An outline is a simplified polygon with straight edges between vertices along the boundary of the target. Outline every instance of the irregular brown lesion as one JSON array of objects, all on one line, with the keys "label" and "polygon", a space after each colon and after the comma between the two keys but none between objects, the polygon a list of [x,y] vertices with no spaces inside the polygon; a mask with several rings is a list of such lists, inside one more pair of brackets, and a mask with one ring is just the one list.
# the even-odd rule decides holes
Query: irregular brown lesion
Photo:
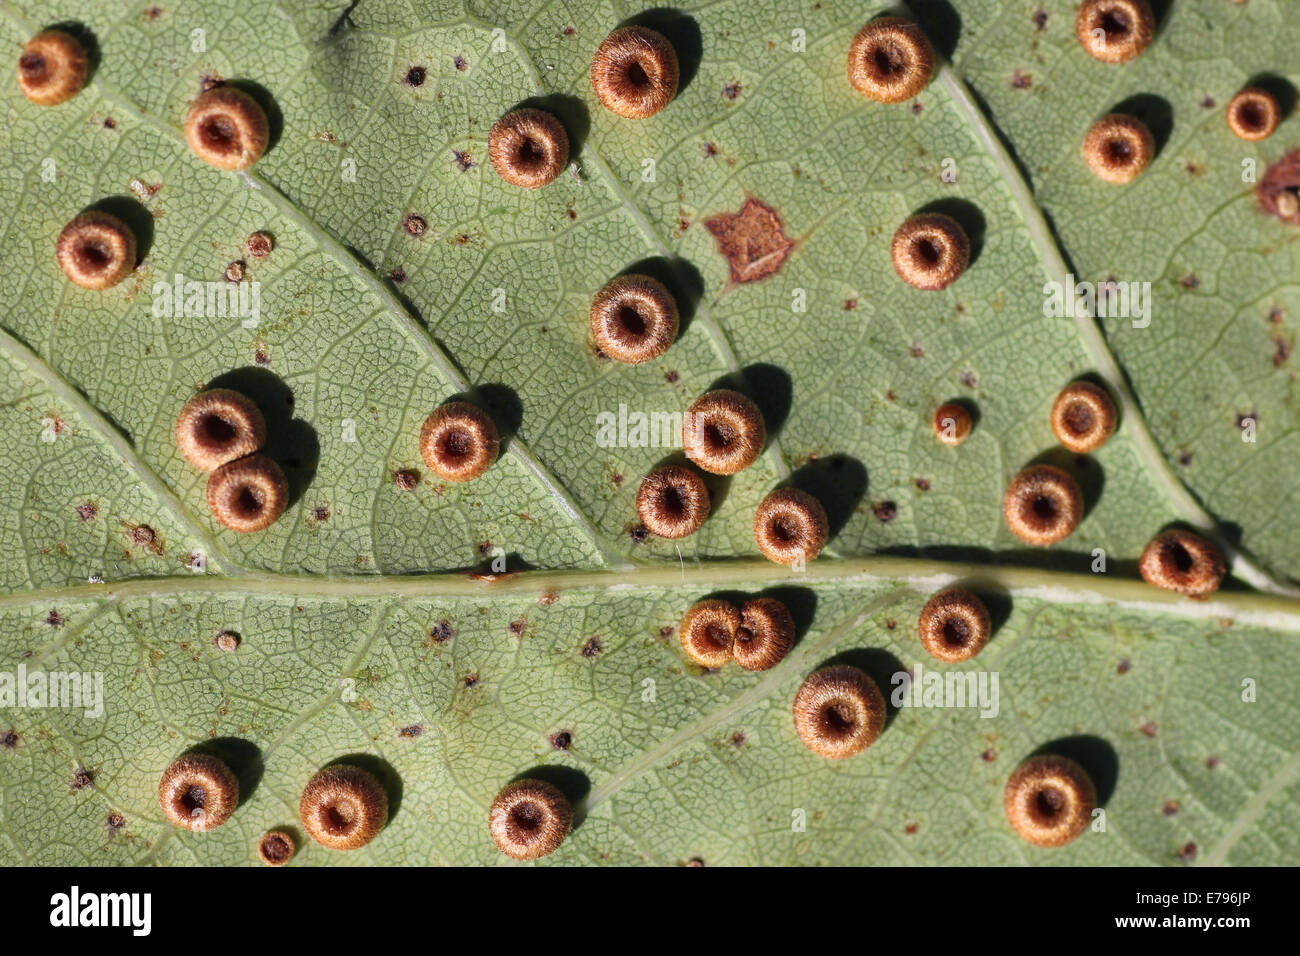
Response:
[{"label": "irregular brown lesion", "polygon": [[704,224],[717,243],[719,251],[729,262],[731,282],[736,283],[752,282],[766,278],[778,272],[794,249],[795,243],[785,232],[782,218],[775,208],[754,197],[749,197],[737,213],[724,213],[706,220]]},{"label": "irregular brown lesion", "polygon": [[1268,168],[1256,187],[1256,195],[1260,208],[1265,212],[1289,223],[1300,225],[1300,149],[1293,149]]}]

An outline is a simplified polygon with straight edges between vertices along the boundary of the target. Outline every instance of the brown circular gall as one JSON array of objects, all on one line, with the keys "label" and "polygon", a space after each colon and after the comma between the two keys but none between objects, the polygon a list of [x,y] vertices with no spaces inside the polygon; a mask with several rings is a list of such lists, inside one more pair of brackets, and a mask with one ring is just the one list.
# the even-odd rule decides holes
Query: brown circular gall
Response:
[{"label": "brown circular gall", "polygon": [[924,32],[913,22],[897,17],[885,17],[868,22],[855,36],[850,47],[847,67],[849,82],[863,96],[882,103],[897,103],[913,98],[925,89],[932,80],[935,70],[935,55],[931,44]]},{"label": "brown circular gall", "polygon": [[1009,485],[1005,495],[1003,507],[1004,518],[1011,531],[1027,543],[1037,546],[1047,546],[1063,540],[1077,528],[1083,514],[1083,496],[1078,484],[1073,477],[1061,469],[1050,465],[1036,465],[1025,469],[1015,476]]},{"label": "brown circular gall", "polygon": [[679,80],[679,64],[674,48],[663,35],[646,27],[631,26],[614,30],[601,42],[594,55],[590,73],[592,85],[602,104],[613,113],[626,118],[641,119],[655,115],[666,107],[676,94]]},{"label": "brown circular gall", "polygon": [[811,561],[816,558],[826,543],[829,531],[826,513],[820,501],[808,493],[796,488],[782,488],[772,492],[764,498],[756,511],[754,527],[756,541],[763,554],[776,563],[788,565]]},{"label": "brown circular gall", "polygon": [[741,625],[736,632],[732,649],[732,657],[742,668],[752,671],[763,671],[771,668],[782,661],[793,646],[795,637],[795,623],[789,609],[783,602],[771,597],[759,597],[745,602],[740,609]]},{"label": "brown circular gall", "polygon": [[969,436],[973,427],[972,417],[965,407],[957,403],[946,403],[936,408],[932,420],[934,432],[939,441],[952,446],[961,445]]},{"label": "brown circular gall", "polygon": [[1084,140],[1083,150],[1086,161],[1093,173],[1103,181],[1114,184],[1126,184],[1137,178],[1149,165],[1155,153],[1154,138],[1145,123],[1135,117],[1119,114],[1113,114],[1103,118],[1093,125]]},{"label": "brown circular gall", "polygon": [[1069,385],[1059,393],[1051,412],[1052,429],[1061,445],[1072,452],[1083,454],[1092,452],[1103,446],[1114,433],[1117,419],[1115,405],[1108,392],[1099,386],[1087,381],[1077,381]]},{"label": "brown circular gall", "polygon": [[107,212],[92,210],[77,215],[62,230],[57,242],[56,255],[61,268],[71,282],[86,289],[101,290],[114,286],[132,273],[136,265],[137,244],[133,231],[121,219]]},{"label": "brown circular gall", "polygon": [[613,360],[629,364],[639,364],[660,357],[675,340],[679,327],[679,312],[673,295],[661,282],[649,276],[631,274],[618,277],[601,289],[593,299],[590,311],[591,328],[596,347]]},{"label": "brown circular gall", "polygon": [[937,593],[928,600],[920,615],[918,625],[919,635],[922,645],[933,658],[950,663],[965,661],[979,653],[989,639],[991,626],[990,616],[984,604],[976,594],[962,588],[950,588]]},{"label": "brown circular gall", "polygon": [[1275,132],[1281,120],[1281,109],[1277,100],[1272,94],[1262,88],[1246,88],[1237,93],[1227,105],[1226,120],[1232,132],[1242,140],[1259,141],[1267,138]]},{"label": "brown circular gall", "polygon": [[251,533],[265,530],[282,515],[288,503],[288,485],[283,472],[274,461],[261,454],[254,454],[219,466],[210,473],[207,489],[207,500],[214,515],[226,528],[239,533]]},{"label": "brown circular gall", "polygon": [[1179,529],[1171,529],[1159,534],[1148,543],[1139,560],[1139,572],[1147,582],[1161,588],[1178,592],[1196,598],[1204,598],[1218,590],[1226,572],[1222,551],[1216,544],[1196,534]]},{"label": "brown circular gall", "polygon": [[886,715],[885,702],[877,685],[868,675],[856,667],[840,665],[820,669],[805,679],[796,693],[793,708],[795,728],[800,739],[807,748],[829,759],[843,759],[860,753],[874,743],[883,729]]},{"label": "brown circular gall", "polygon": [[340,850],[352,850],[364,846],[373,840],[385,826],[388,816],[388,800],[386,792],[376,777],[368,771],[352,765],[339,764],[324,768],[311,778],[303,792],[300,801],[300,817],[305,830],[315,841],[328,848]]},{"label": "brown circular gall", "polygon": [[18,59],[18,82],[23,93],[32,103],[42,106],[58,105],[72,98],[85,87],[88,74],[89,60],[86,50],[74,36],[61,30],[51,29],[37,34],[26,45]]},{"label": "brown circular gall", "polygon": [[226,463],[260,451],[266,440],[266,424],[260,409],[243,394],[229,389],[213,389],[195,394],[180,411],[175,428],[175,436],[178,448],[190,464],[204,471],[210,471]]},{"label": "brown circular gall", "polygon": [[194,753],[185,755],[173,762],[162,775],[158,791],[159,802],[164,813],[174,825],[197,832],[213,829],[228,821],[239,801],[239,784],[235,775],[225,763],[215,756]]},{"label": "brown circular gall", "polygon": [[704,470],[714,474],[730,475],[746,469],[757,460],[766,442],[766,430],[763,415],[755,403],[743,394],[729,389],[718,389],[701,396],[688,408],[683,420],[683,443],[686,456]]},{"label": "brown circular gall", "polygon": [[436,409],[426,420],[421,430],[420,441],[421,454],[428,468],[445,481],[458,482],[469,481],[482,475],[497,460],[500,444],[497,428],[487,413],[477,406],[467,402],[451,402]]},{"label": "brown circular gall", "polygon": [[689,469],[679,466],[667,466],[655,470],[643,479],[636,496],[636,507],[642,524],[651,532],[661,537],[673,539],[685,537],[698,530],[710,513],[710,495],[701,477]]},{"label": "brown circular gall", "polygon": [[898,275],[909,284],[920,290],[935,291],[945,289],[959,278],[968,265],[970,252],[969,240],[961,226],[949,216],[939,213],[922,213],[908,219],[896,231],[891,244],[891,257]]},{"label": "brown circular gall", "polygon": [[1094,59],[1109,63],[1124,63],[1135,59],[1150,45],[1155,29],[1155,18],[1147,0],[1084,0],[1076,14],[1076,36],[1083,47]]},{"label": "brown circular gall", "polygon": [[1045,755],[1027,759],[1011,774],[1004,792],[1004,806],[1007,817],[1016,833],[1027,842],[1039,847],[1060,847],[1073,841],[1089,827],[1097,801],[1095,787],[1087,772],[1074,761],[1059,756]]},{"label": "brown circular gall", "polygon": [[525,779],[507,785],[494,800],[489,813],[489,829],[494,842],[503,853],[517,860],[534,860],[552,853],[563,843],[571,828],[573,815],[569,800],[557,787],[545,781]]},{"label": "brown circular gall", "polygon": [[185,134],[191,150],[206,163],[225,170],[245,170],[260,159],[268,145],[269,127],[265,112],[254,98],[242,90],[228,86],[219,86],[202,93],[190,107],[185,120]]},{"label": "brown circular gall", "polygon": [[679,627],[679,640],[687,656],[702,667],[713,669],[721,667],[731,659],[736,634],[742,623],[741,613],[735,606],[724,600],[710,599],[695,603],[683,618]]},{"label": "brown circular gall", "polygon": [[569,140],[563,124],[552,114],[536,108],[523,108],[510,112],[496,121],[489,132],[489,157],[499,176],[506,182],[523,188],[536,189],[553,182],[567,166],[569,155]]},{"label": "brown circular gall", "polygon": [[265,834],[259,842],[257,850],[259,858],[262,862],[270,866],[282,866],[288,863],[294,855],[296,848],[296,844],[292,835],[282,830],[272,830]]}]

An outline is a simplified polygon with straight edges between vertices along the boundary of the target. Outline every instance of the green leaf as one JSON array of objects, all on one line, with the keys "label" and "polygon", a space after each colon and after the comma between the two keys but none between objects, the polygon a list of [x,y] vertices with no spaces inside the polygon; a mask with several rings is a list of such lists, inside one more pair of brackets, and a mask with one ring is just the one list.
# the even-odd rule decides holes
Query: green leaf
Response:
[{"label": "green leaf", "polygon": [[[1298,302],[1292,228],[1258,213],[1240,159],[1266,166],[1295,140],[1295,118],[1262,145],[1232,139],[1221,107],[1250,77],[1232,62],[1283,70],[1298,38],[1275,4],[1177,3],[1142,58],[1121,68],[1090,61],[1073,36],[1073,4],[997,2],[963,2],[958,24],[917,2],[918,17],[953,61],[910,106],[867,103],[844,79],[848,41],[875,8],[740,0],[695,5],[672,28],[689,79],[663,114],[635,123],[602,110],[586,77],[595,44],[632,11],[601,4],[318,1],[308,4],[181,2],[109,12],[92,0],[0,7],[0,37],[15,51],[41,26],[75,20],[95,34],[100,59],[90,87],[62,107],[36,108],[8,85],[4,129],[0,360],[0,671],[101,673],[105,709],[6,707],[0,715],[0,862],[250,864],[265,829],[295,824],[301,787],[326,762],[361,753],[384,764],[398,800],[386,831],[352,855],[301,844],[295,863],[500,863],[485,822],[493,795],[522,773],[552,777],[577,801],[578,827],[548,863],[1297,863],[1300,835],[1283,810],[1300,797],[1294,686],[1300,674],[1294,459],[1297,411],[1287,323]],[[714,514],[685,542],[636,541],[636,486],[674,448],[601,445],[598,414],[677,413],[718,382],[747,387],[764,408],[773,437],[758,464],[713,488]],[[265,533],[234,536],[208,514],[202,476],[177,454],[171,429],[186,398],[213,381],[245,387],[264,405],[296,498]],[[828,660],[863,665],[889,695],[901,670],[996,677],[999,709],[900,707],[865,755],[829,763],[800,745],[789,712],[799,682]],[[1003,525],[1001,495],[1012,474],[1055,448],[1047,414],[1060,387],[1090,373],[1120,397],[1120,430],[1083,468],[1090,508],[1076,533],[1049,551],[1028,551]],[[763,591],[785,598],[801,625],[796,649],[772,671],[703,673],[680,654],[674,626],[703,595]],[[649,258],[698,293],[677,343],[657,362],[616,367],[589,344],[589,297],[618,272]],[[1102,791],[1106,826],[1057,851],[1029,848],[1007,826],[1000,794],[1015,764],[1044,747],[1078,756]],[[189,153],[179,124],[205,77],[255,81],[276,106],[278,137],[249,175],[218,172]],[[52,256],[57,233],[77,211],[109,197],[138,204],[151,234],[137,275],[105,293],[70,286]],[[439,402],[468,392],[484,402],[508,433],[500,462],[471,484],[395,484],[396,471],[420,469],[419,425]],[[162,769],[189,747],[237,745],[245,800],[225,827],[197,835],[167,825],[155,798]],[[573,169],[539,192],[507,187],[486,161],[486,130],[508,109],[536,98],[562,115],[574,139]],[[1092,119],[1139,94],[1165,100],[1172,129],[1152,167],[1131,187],[1104,186],[1089,175],[1078,146]],[[978,251],[963,278],[941,294],[906,287],[890,266],[889,237],[906,216],[940,201],[967,221]],[[1149,538],[1178,521],[1224,542],[1234,578],[1214,600],[1195,602],[1144,585],[1135,562]],[[751,528],[757,501],[785,481],[816,491],[833,518],[831,547],[802,573],[760,559]],[[922,653],[915,622],[928,595],[955,581],[987,595],[998,629],[975,661],[945,667]],[[775,210],[794,249],[769,278],[737,283],[706,222],[753,198]],[[1152,321],[1044,317],[1044,284],[1067,276],[1152,283]],[[261,289],[261,320],[155,315],[156,283],[218,280],[236,259]],[[954,398],[978,407],[976,431],[957,449],[930,433],[932,408]],[[267,260],[247,258],[244,238],[261,229],[276,239]],[[1256,418],[1258,441],[1244,443],[1237,415]],[[223,629],[242,638],[232,653],[212,643]],[[508,575],[483,573],[504,553]]]}]

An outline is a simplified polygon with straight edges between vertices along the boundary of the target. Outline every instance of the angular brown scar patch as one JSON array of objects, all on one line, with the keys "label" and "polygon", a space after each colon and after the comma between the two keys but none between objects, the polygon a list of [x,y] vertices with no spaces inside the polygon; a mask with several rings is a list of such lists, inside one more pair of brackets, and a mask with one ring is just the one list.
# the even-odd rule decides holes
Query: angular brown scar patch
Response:
[{"label": "angular brown scar patch", "polygon": [[737,213],[723,213],[706,220],[703,225],[714,236],[719,251],[729,262],[731,283],[745,283],[761,280],[778,272],[795,247],[795,242],[786,235],[782,218],[776,209],[756,198],[749,197]]}]

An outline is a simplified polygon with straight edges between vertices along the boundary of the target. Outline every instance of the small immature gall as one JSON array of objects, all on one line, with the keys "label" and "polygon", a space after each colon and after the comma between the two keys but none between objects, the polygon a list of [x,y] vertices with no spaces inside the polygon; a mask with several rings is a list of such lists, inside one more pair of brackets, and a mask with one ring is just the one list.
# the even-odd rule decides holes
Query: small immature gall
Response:
[{"label": "small immature gall", "polygon": [[262,231],[251,233],[246,239],[245,246],[248,255],[255,259],[266,259],[274,249],[274,240],[270,234]]},{"label": "small immature gall", "polygon": [[185,132],[190,148],[200,159],[218,168],[229,170],[245,170],[260,159],[268,144],[269,126],[265,112],[254,98],[242,90],[229,86],[219,86],[202,93],[190,107],[185,120]]},{"label": "small immature gall", "polygon": [[783,602],[771,597],[759,597],[745,602],[740,609],[741,627],[736,631],[731,656],[742,668],[752,671],[763,671],[771,668],[782,661],[793,646],[795,635],[795,622],[788,608]]},{"label": "small immature gall", "polygon": [[437,408],[426,420],[421,430],[420,441],[421,454],[427,466],[444,481],[463,482],[479,477],[495,462],[499,452],[500,443],[497,428],[487,413],[477,406],[466,402],[451,402]]},{"label": "small immature gall", "polygon": [[1281,120],[1281,109],[1277,100],[1272,94],[1262,88],[1246,88],[1237,93],[1228,104],[1226,111],[1226,120],[1232,132],[1242,140],[1257,141],[1268,138],[1275,131]]},{"label": "small immature gall", "polygon": [[661,537],[675,539],[687,536],[698,530],[708,516],[711,505],[709,492],[702,478],[690,469],[679,466],[667,466],[655,470],[644,478],[636,496],[636,506],[642,524],[651,532]]},{"label": "small immature gall", "polygon": [[28,42],[18,58],[18,81],[23,94],[32,102],[41,106],[58,105],[72,98],[84,88],[88,74],[89,60],[86,50],[74,36],[61,30],[51,29],[39,33]]},{"label": "small immature gall", "polygon": [[532,779],[523,779],[507,785],[495,798],[489,812],[489,829],[494,842],[503,853],[517,860],[533,860],[547,855],[559,848],[571,829],[573,813],[569,800],[558,788],[548,782]]},{"label": "small immature gall", "polygon": [[1125,184],[1135,180],[1147,167],[1155,154],[1155,140],[1146,124],[1135,117],[1119,114],[1110,114],[1092,126],[1084,140],[1083,150],[1086,161],[1094,174],[1104,181],[1114,184]]},{"label": "small immature gall", "polygon": [[1010,776],[1004,792],[1004,806],[1007,817],[1016,833],[1027,842],[1039,847],[1059,847],[1070,843],[1087,829],[1097,804],[1097,796],[1093,782],[1085,770],[1069,758],[1052,755],[1042,755],[1025,760]]},{"label": "small immature gall", "polygon": [[859,668],[845,665],[827,667],[817,671],[804,680],[795,695],[793,709],[796,732],[807,748],[828,759],[843,759],[860,753],[874,743],[884,727],[886,712],[885,702],[875,681]]},{"label": "small immature gall", "polygon": [[934,291],[945,289],[959,278],[969,263],[970,243],[962,227],[952,218],[941,213],[923,213],[910,218],[899,227],[892,240],[891,253],[893,264],[900,277],[909,284],[921,290]]},{"label": "small immature gall", "polygon": [[709,599],[694,604],[683,618],[679,627],[679,638],[684,651],[691,660],[705,668],[718,668],[731,660],[735,637],[742,623],[741,612],[732,603],[719,599]]},{"label": "small immature gall", "polygon": [[666,37],[654,30],[639,25],[614,30],[601,42],[594,55],[590,73],[592,85],[602,104],[613,113],[626,118],[641,119],[655,115],[666,107],[676,94],[679,80],[679,66],[676,52]]},{"label": "small immature gall", "polygon": [[371,842],[385,826],[388,818],[388,796],[379,780],[371,773],[357,766],[337,764],[325,768],[312,777],[303,791],[300,801],[300,818],[307,833],[317,842],[330,849],[345,850],[357,849]]},{"label": "small immature gall", "polygon": [[262,862],[270,866],[282,866],[288,863],[294,854],[296,846],[293,836],[284,830],[272,830],[265,834],[259,842],[257,850],[258,855]]},{"label": "small immature gall", "polygon": [[204,471],[210,471],[228,462],[253,454],[262,448],[266,440],[266,426],[264,417],[258,406],[241,393],[228,389],[213,389],[195,394],[182,408],[175,427],[177,447],[190,464]]},{"label": "small immature gall", "polygon": [[1075,381],[1061,391],[1054,404],[1051,413],[1051,426],[1060,444],[1069,451],[1082,454],[1092,452],[1103,446],[1111,438],[1116,426],[1116,412],[1114,403],[1106,389],[1087,381]]},{"label": "small immature gall", "polygon": [[1084,0],[1076,15],[1076,36],[1083,47],[1094,59],[1109,63],[1124,63],[1135,59],[1150,45],[1155,29],[1155,19],[1148,0]]},{"label": "small immature gall", "polygon": [[56,253],[59,264],[70,281],[86,289],[103,290],[118,284],[136,268],[137,245],[135,235],[127,224],[114,215],[98,210],[92,210],[77,215],[64,227],[58,239]]},{"label": "small immature gall", "polygon": [[163,812],[173,824],[186,829],[201,832],[220,826],[230,818],[239,801],[239,783],[235,775],[225,763],[215,756],[194,753],[183,756],[172,763],[163,774],[159,784],[158,795]]},{"label": "small immature gall", "polygon": [[987,643],[991,627],[990,616],[984,604],[976,594],[962,588],[950,588],[937,593],[927,601],[919,617],[919,634],[922,645],[936,659],[950,663],[964,661],[974,657]]},{"label": "small immature gall", "polygon": [[728,475],[738,473],[753,464],[761,453],[766,442],[766,428],[763,416],[757,405],[745,395],[730,389],[718,389],[701,396],[688,409],[683,420],[683,445],[687,457],[706,471],[715,474]]},{"label": "small immature gall", "polygon": [[1010,483],[1005,494],[1003,508],[1004,518],[1011,531],[1027,543],[1037,546],[1045,546],[1057,543],[1072,534],[1081,520],[1083,511],[1083,496],[1078,484],[1066,471],[1051,465],[1036,465],[1021,471]]},{"label": "small immature gall", "polygon": [[661,282],[648,276],[631,274],[618,277],[601,289],[593,299],[590,311],[591,328],[596,345],[606,355],[616,361],[631,364],[638,364],[657,358],[666,351],[676,338],[679,326],[679,312],[673,295]]},{"label": "small immature gall", "polygon": [[756,511],[754,526],[756,542],[764,555],[776,563],[788,565],[811,561],[816,558],[826,543],[829,531],[828,520],[821,502],[808,493],[796,488],[782,488],[772,492],[764,498]]},{"label": "small immature gall", "polygon": [[254,454],[222,465],[211,472],[207,488],[207,499],[214,516],[227,528],[238,533],[251,533],[265,530],[282,515],[288,503],[288,485],[284,474],[278,464],[261,454]]},{"label": "small immature gall", "polygon": [[1148,543],[1139,560],[1139,573],[1150,584],[1197,598],[1205,598],[1219,588],[1225,574],[1225,564],[1221,550],[1214,543],[1188,531],[1172,529],[1159,534]]},{"label": "small immature gall", "polygon": [[214,645],[220,650],[227,653],[232,653],[238,650],[241,643],[241,637],[237,633],[227,630],[223,630],[214,637]]},{"label": "small immature gall", "polygon": [[499,176],[508,183],[527,189],[536,189],[553,182],[567,166],[569,155],[569,139],[563,124],[551,113],[536,108],[522,108],[508,113],[493,124],[488,137],[490,159]]},{"label": "small immature gall", "polygon": [[883,103],[896,103],[912,99],[926,88],[934,76],[935,56],[931,43],[919,26],[908,20],[895,17],[885,17],[868,22],[853,39],[848,56],[848,78],[852,86],[865,97]]},{"label": "small immature gall", "polygon": [[946,403],[935,409],[932,422],[935,434],[939,441],[952,446],[960,445],[969,437],[973,426],[972,417],[965,407],[957,403]]}]

